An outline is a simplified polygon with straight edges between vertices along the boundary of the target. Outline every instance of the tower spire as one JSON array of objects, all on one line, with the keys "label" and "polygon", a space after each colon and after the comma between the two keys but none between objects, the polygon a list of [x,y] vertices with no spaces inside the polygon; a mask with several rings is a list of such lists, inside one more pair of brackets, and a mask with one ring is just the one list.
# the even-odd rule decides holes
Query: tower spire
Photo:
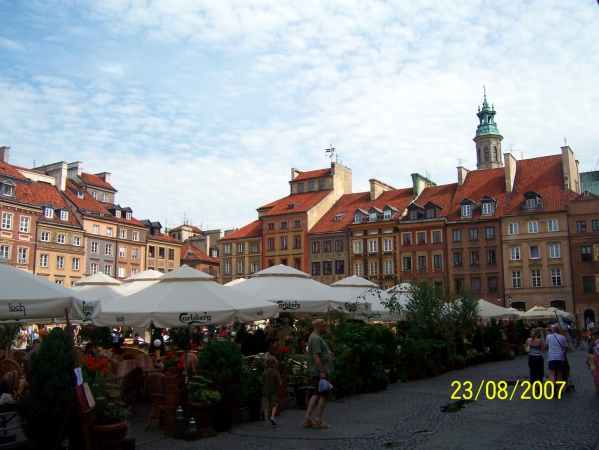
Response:
[{"label": "tower spire", "polygon": [[486,95],[486,86],[484,83],[483,88],[484,95],[482,109],[479,105],[477,114],[479,121],[474,140],[476,142],[477,158],[477,169],[487,169],[503,167],[501,148],[501,140],[503,139],[498,129],[494,118],[496,114],[494,106],[490,107]]}]

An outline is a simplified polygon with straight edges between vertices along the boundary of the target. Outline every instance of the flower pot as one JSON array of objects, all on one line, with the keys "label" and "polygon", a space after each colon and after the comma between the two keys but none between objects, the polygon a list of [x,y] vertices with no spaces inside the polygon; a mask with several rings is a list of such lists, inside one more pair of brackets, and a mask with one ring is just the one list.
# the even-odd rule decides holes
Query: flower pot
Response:
[{"label": "flower pot", "polygon": [[122,445],[127,433],[129,422],[122,422],[122,423],[103,425],[92,425],[92,430],[99,449],[104,450],[122,450]]},{"label": "flower pot", "polygon": [[194,417],[199,434],[203,438],[211,437],[216,435],[214,426],[214,422],[218,409],[218,404],[208,404],[191,402],[187,402],[186,405],[188,415]]},{"label": "flower pot", "polygon": [[183,374],[184,370],[184,367],[174,367],[171,366],[167,367],[167,373],[178,375]]}]

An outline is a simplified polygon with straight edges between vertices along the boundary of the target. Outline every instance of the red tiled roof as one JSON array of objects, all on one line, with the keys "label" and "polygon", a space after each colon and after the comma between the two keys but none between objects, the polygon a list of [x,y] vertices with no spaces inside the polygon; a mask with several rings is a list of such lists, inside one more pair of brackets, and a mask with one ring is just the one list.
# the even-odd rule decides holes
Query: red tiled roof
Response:
[{"label": "red tiled roof", "polygon": [[53,218],[47,218],[42,214],[38,220],[60,224],[64,224],[79,227],[81,226],[76,216],[68,206],[66,201],[57,187],[44,182],[33,182],[30,186],[32,192],[38,206],[49,205],[54,209],[63,208],[67,208],[68,212],[68,221],[60,220],[59,216],[55,213]]},{"label": "red tiled roof", "polygon": [[219,241],[234,239],[244,238],[261,237],[262,233],[262,220],[257,220],[246,225],[225,236],[221,237]]},{"label": "red tiled roof", "polygon": [[192,225],[180,225],[180,226],[173,228],[169,230],[169,233],[175,231],[180,231],[184,226],[191,229],[194,232],[202,234],[202,230],[197,227]]},{"label": "red tiled roof", "polygon": [[[260,207],[258,210],[266,208],[271,208],[263,216],[269,216],[287,214],[294,214],[308,211],[325,197],[333,191],[327,188],[327,190],[323,190],[298,194],[293,194]],[[298,203],[295,207],[290,209],[289,205]]]},{"label": "red tiled roof", "polygon": [[80,178],[87,184],[92,185],[106,189],[113,190],[111,191],[117,192],[112,186],[97,175],[89,174],[90,173],[81,172]]},{"label": "red tiled roof", "polygon": [[[362,209],[367,211],[373,206],[382,210],[387,205],[397,208],[400,213],[408,206],[415,197],[412,188],[404,188],[400,189],[395,189],[383,192],[376,200],[370,201],[370,191],[356,194],[345,194],[341,198],[310,230],[310,234],[340,231],[346,230],[349,224],[354,221],[354,214],[357,209]],[[341,220],[335,221],[334,217],[342,213],[345,213]]]},{"label": "red tiled roof", "polygon": [[17,179],[26,180],[28,179],[25,177],[17,170],[11,165],[2,161],[0,161],[0,176],[5,176]]},{"label": "red tiled roof", "polygon": [[112,219],[120,223],[128,225],[132,225],[141,227],[145,227],[145,225],[138,220],[132,216],[131,215],[131,219],[126,219],[126,217],[124,217],[124,212],[120,218],[113,215],[112,214],[109,210],[110,206],[115,206],[114,204],[102,202],[98,201],[98,202],[106,211],[108,213],[111,215]]},{"label": "red tiled roof", "polygon": [[332,175],[330,167],[326,169],[321,169],[310,171],[302,172],[292,181],[299,181],[303,180],[323,177]]},{"label": "red tiled roof", "polygon": [[221,259],[212,257],[206,254],[192,245],[186,242],[182,246],[180,252],[182,262],[183,261],[199,261],[219,264]]},{"label": "red tiled roof", "polygon": [[[113,216],[89,193],[80,188],[72,179],[67,179],[65,191],[66,196],[80,211],[85,210],[101,214],[97,217],[110,218]],[[84,192],[83,198],[78,198],[77,193],[80,192]]]},{"label": "red tiled roof", "polygon": [[[19,180],[11,180],[15,185],[14,192],[15,196],[13,197],[0,196],[0,201],[10,201],[27,205],[33,206],[37,206],[37,202],[31,190],[31,183],[19,182]],[[0,172],[0,181],[7,180],[9,179],[7,177],[3,177]]]},{"label": "red tiled roof", "polygon": [[437,217],[445,217],[450,213],[453,199],[457,187],[457,183],[447,184],[448,185],[433,186],[425,188],[420,195],[415,201],[416,204],[423,207],[430,202],[432,202],[441,207],[442,209]]},{"label": "red tiled roof", "polygon": [[[470,171],[467,175],[462,186],[458,186],[453,197],[451,209],[448,215],[448,220],[452,221],[463,220],[465,221],[498,219],[502,215],[506,204],[505,181],[505,168],[496,168],[498,169],[478,170]],[[477,203],[476,208],[472,217],[462,219],[460,213],[461,206],[460,201],[467,197]],[[488,196],[498,201],[493,215],[482,215],[480,199],[486,196]]]},{"label": "red tiled roof", "polygon": [[148,233],[147,236],[148,240],[158,240],[176,244],[180,244],[180,241],[164,234],[165,233],[160,233],[160,235],[155,235]]},{"label": "red tiled roof", "polygon": [[[517,161],[517,168],[513,191],[508,197],[508,202],[504,211],[505,215],[538,213],[559,211],[563,211],[567,209],[566,203],[576,198],[579,194],[563,188],[563,170],[562,155],[548,156]],[[533,191],[540,195],[542,208],[534,210],[523,210],[522,205],[525,200],[523,194],[529,191]]]}]

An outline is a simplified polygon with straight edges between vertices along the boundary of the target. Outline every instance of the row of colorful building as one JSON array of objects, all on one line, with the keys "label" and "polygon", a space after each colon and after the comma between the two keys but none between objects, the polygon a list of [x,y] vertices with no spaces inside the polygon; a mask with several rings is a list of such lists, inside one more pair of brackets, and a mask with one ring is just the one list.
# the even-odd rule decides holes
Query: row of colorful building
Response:
[{"label": "row of colorful building", "polygon": [[501,137],[495,121],[496,110],[485,99],[478,113],[479,122],[474,140],[477,170],[457,167],[457,183],[438,185],[418,173],[412,174],[412,186],[397,189],[371,178],[369,192],[352,193],[352,170],[334,162],[330,168],[303,172],[292,168],[289,195],[258,208],[258,220],[236,230],[229,230],[220,240],[221,275],[223,283],[250,276],[261,269],[278,264],[288,265],[308,273],[315,279],[328,284],[352,275],[364,277],[384,288],[403,282],[426,279],[440,292],[458,295],[465,288],[476,296],[500,305],[526,309],[536,305],[553,306],[594,318],[599,304],[599,197],[581,189],[579,169],[573,151],[565,145],[558,154],[536,158],[516,160],[511,153],[501,153]]}]

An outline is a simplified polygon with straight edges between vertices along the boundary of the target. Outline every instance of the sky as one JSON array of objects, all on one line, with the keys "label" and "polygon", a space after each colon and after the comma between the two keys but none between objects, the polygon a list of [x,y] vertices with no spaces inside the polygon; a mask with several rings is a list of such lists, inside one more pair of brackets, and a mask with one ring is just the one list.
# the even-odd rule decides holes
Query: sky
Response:
[{"label": "sky", "polygon": [[421,173],[439,184],[457,182],[457,165],[476,169],[474,138],[478,120],[476,113],[483,100],[483,87],[494,106],[504,152],[511,151],[517,159],[558,154],[565,138],[580,163],[580,171],[595,170],[599,161],[599,91],[597,87],[599,68],[599,6],[596,0],[417,1],[235,0],[213,1],[188,0],[0,1],[0,145],[10,146],[10,163],[26,167],[62,161],[82,161],[85,173],[110,172],[118,204],[131,207],[135,218],[157,220],[165,227],[179,226],[184,220],[203,229],[233,229],[257,219],[257,207],[288,195],[291,167],[307,171],[331,166],[325,151],[332,144],[337,153],[335,160],[353,170],[353,192],[368,191],[371,177],[397,188],[412,186],[410,173]]}]

